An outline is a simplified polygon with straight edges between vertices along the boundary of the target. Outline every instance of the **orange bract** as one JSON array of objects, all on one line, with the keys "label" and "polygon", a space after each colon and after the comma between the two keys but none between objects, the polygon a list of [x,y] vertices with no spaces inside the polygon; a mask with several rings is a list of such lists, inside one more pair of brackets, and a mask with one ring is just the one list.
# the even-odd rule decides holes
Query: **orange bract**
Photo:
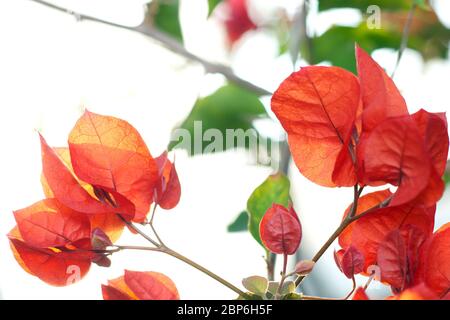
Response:
[{"label": "orange bract", "polygon": [[407,289],[395,296],[393,296],[386,299],[388,300],[439,300],[439,296],[438,296],[424,284],[423,283],[418,285],[411,288]]},{"label": "orange bract", "polygon": [[[349,146],[351,134],[355,127],[355,122],[358,108],[360,104],[360,94],[358,80],[352,73],[337,67],[326,67],[312,66],[305,67],[289,76],[280,86],[272,97],[272,109],[288,134],[289,144],[295,163],[304,176],[316,183],[325,186],[350,186],[357,182],[351,153],[353,152]],[[333,178],[333,172],[338,163],[340,174],[335,173]]]},{"label": "orange bract", "polygon": [[29,207],[14,212],[17,225],[8,236],[15,257],[24,270],[52,285],[63,286],[78,281],[87,273],[92,262],[104,267],[109,267],[111,263],[108,257],[112,252],[108,248],[120,237],[125,225],[123,219],[143,222],[154,199],[154,192],[158,185],[161,191],[158,201],[166,208],[175,206],[179,199],[180,189],[178,178],[174,167],[166,158],[160,172],[145,144],[137,131],[125,121],[116,118],[94,114],[86,111],[76,124],[69,137],[69,148],[51,148],[40,134],[43,173],[41,177],[42,187],[47,198]]},{"label": "orange bract", "polygon": [[159,178],[155,190],[155,203],[162,208],[168,210],[174,208],[178,203],[180,199],[181,193],[181,188],[177,172],[174,164],[169,160],[167,156],[167,152],[165,152],[155,159],[159,170]]},{"label": "orange bract", "polygon": [[110,192],[115,192],[133,203],[135,210],[134,221],[142,222],[145,218],[153,201],[153,192],[158,174],[157,166],[148,149],[138,132],[128,122],[112,117],[98,115],[87,111],[79,120],[69,135],[69,147],[74,171],[81,180]]},{"label": "orange bract", "polygon": [[408,114],[407,106],[404,100],[396,86],[392,80],[378,64],[363,50],[358,46],[356,46],[356,57],[358,76],[361,87],[361,95],[363,103],[362,123],[364,132],[370,132],[387,118],[399,116]]},{"label": "orange bract", "polygon": [[65,246],[78,240],[90,237],[90,225],[89,220],[86,215],[81,214],[63,206],[55,199],[47,199],[34,204],[27,208],[19,210],[14,212],[15,217],[19,231],[24,241],[28,244],[34,247],[41,248]]},{"label": "orange bract", "polygon": [[63,286],[74,283],[82,278],[88,271],[95,254],[90,251],[90,225],[87,216],[76,212],[63,206],[54,199],[47,199],[27,208],[15,212],[18,227],[12,230],[8,236],[16,259],[21,266],[29,273],[52,285]]},{"label": "orange bract", "polygon": [[450,299],[450,223],[447,223],[434,233],[433,235],[423,247],[421,259],[422,261],[422,265],[420,271],[421,273],[421,277],[427,286],[437,294],[440,299]]},{"label": "orange bract", "polygon": [[[378,191],[367,194],[363,196],[359,199],[357,208],[356,215],[358,215],[370,209],[374,208],[389,198],[392,194],[387,188],[386,190]],[[356,223],[352,223],[340,234],[339,239],[339,244],[344,248],[350,246],[352,242],[352,238],[353,228]],[[348,215],[350,211],[352,206],[350,205],[345,211],[343,216],[344,218]]]},{"label": "orange bract", "polygon": [[53,149],[48,146],[44,138],[40,135],[41,141],[43,172],[41,180],[45,195],[49,198],[56,198],[65,205],[75,210],[85,213],[89,213],[89,219],[91,223],[91,229],[99,228],[108,234],[109,238],[114,242],[118,240],[124,228],[124,223],[115,213],[120,209],[121,213],[126,213],[126,216],[134,216],[134,206],[126,200],[116,197],[121,208],[116,208],[106,202],[100,202],[97,198],[93,187],[89,184],[78,179],[74,174],[71,162],[70,153],[68,148],[57,148]]},{"label": "orange bract", "polygon": [[[92,197],[88,192],[78,181],[67,166],[53,149],[49,147],[44,138],[40,135],[41,144],[43,176],[42,180],[45,193],[57,199],[64,205],[80,212],[92,214],[98,213],[113,212],[114,208],[106,204],[100,202]],[[66,161],[71,159],[65,154]],[[63,154],[63,149],[59,151]]]},{"label": "orange bract", "polygon": [[400,205],[411,201],[417,197],[426,187],[430,178],[430,160],[417,127],[413,121],[408,115],[404,117],[394,118],[387,120],[382,123],[371,133],[366,142],[364,158],[364,182],[369,185],[381,182],[399,186],[391,201],[391,205]]},{"label": "orange bract", "polygon": [[[379,246],[390,232],[397,230],[406,225],[414,225],[427,236],[431,235],[434,225],[435,206],[429,208],[419,207],[415,207],[408,205],[403,205],[398,207],[386,207],[375,210],[351,224],[339,237],[339,243],[344,249],[352,245],[364,254],[365,260],[365,272],[369,266],[377,264],[377,255]],[[368,194],[360,198],[358,206],[358,214],[382,202],[389,197],[390,193],[386,190]],[[347,215],[349,210],[347,209],[345,215]]]},{"label": "orange bract", "polygon": [[358,287],[355,292],[352,298],[352,300],[370,300],[366,293],[364,289],[360,287]]},{"label": "orange bract", "polygon": [[26,243],[16,239],[10,239],[11,244],[16,252],[20,259],[19,263],[23,263],[26,267],[26,271],[39,278],[43,281],[51,285],[58,286],[66,286],[74,283],[80,280],[86,275],[90,268],[91,262],[91,257],[85,253],[76,250],[70,251],[56,251],[51,249],[35,248],[28,245]]},{"label": "orange bract", "polygon": [[102,285],[103,298],[106,300],[179,300],[178,290],[172,280],[163,274],[156,272],[138,272],[125,270],[125,275],[116,279],[109,281],[107,286]]}]

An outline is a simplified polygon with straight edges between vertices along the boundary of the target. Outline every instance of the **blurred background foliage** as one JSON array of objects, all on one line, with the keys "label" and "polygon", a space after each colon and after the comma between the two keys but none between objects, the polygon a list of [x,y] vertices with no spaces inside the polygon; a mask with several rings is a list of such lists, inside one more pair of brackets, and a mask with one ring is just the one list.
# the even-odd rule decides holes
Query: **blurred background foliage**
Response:
[{"label": "blurred background foliage", "polygon": [[[295,65],[298,60],[309,64],[328,63],[355,72],[354,49],[355,42],[370,53],[378,49],[386,48],[398,50],[400,48],[405,27],[410,19],[407,38],[407,47],[417,51],[425,61],[435,58],[445,59],[448,54],[448,44],[450,40],[450,29],[446,28],[439,20],[431,5],[424,0],[331,0],[307,1],[298,7],[296,14],[292,15],[282,11],[275,17],[262,19],[251,12],[251,8],[245,0],[208,0],[210,18],[216,18],[215,13],[220,10],[219,19],[223,20],[228,35],[230,54],[241,37],[258,29],[270,30],[279,43],[280,55],[289,52]],[[202,121],[204,130],[217,127],[225,135],[225,129],[254,129],[253,120],[270,117],[258,101],[260,94],[243,87],[239,88],[231,84],[227,84],[207,97],[199,98],[193,107],[192,111],[179,126],[193,133],[193,121]],[[320,35],[311,34],[307,26],[309,11],[322,11],[349,8],[360,11],[361,22],[355,27],[334,25]],[[178,14],[179,0],[154,0],[147,6],[154,19],[154,26],[182,43],[182,33]],[[373,11],[373,6],[378,6],[380,10],[380,27],[372,27],[368,22],[372,15],[378,13]],[[171,142],[170,149],[185,146],[181,141]],[[192,150],[188,150],[191,155],[197,154]],[[267,138],[258,134],[259,139]],[[208,147],[206,142],[202,148]]]},{"label": "blurred background foliage", "polygon": [[[234,48],[243,36],[251,36],[254,31],[262,29],[269,31],[278,42],[280,55],[290,54],[294,71],[301,65],[325,63],[341,67],[356,73],[354,54],[354,47],[356,42],[369,53],[382,48],[402,50],[402,41],[410,49],[417,51],[425,62],[437,58],[447,59],[448,53],[448,46],[450,39],[450,30],[442,24],[433,9],[432,3],[422,0],[339,0],[299,1],[299,6],[294,14],[290,14],[281,8],[277,15],[270,17],[262,17],[253,11],[247,0],[208,0],[208,18],[219,19],[224,25],[227,34],[229,54],[233,53]],[[185,148],[191,155],[252,146],[248,142],[231,144],[225,142],[227,129],[254,129],[254,139],[271,139],[258,131],[254,123],[258,119],[271,119],[260,99],[261,93],[236,83],[229,82],[208,96],[198,98],[190,112],[174,131],[179,128],[187,129],[193,138],[195,134],[195,123],[201,120],[203,132],[209,129],[220,130],[224,141],[204,141],[200,149],[194,150],[193,146],[184,142],[175,133],[168,149]],[[147,5],[151,24],[181,44],[183,40],[179,17],[179,0],[155,0]],[[324,12],[337,9],[353,9],[359,12],[361,19],[357,26],[333,25],[320,34],[311,33],[308,23],[308,15],[312,12]],[[248,209],[241,212],[228,227],[229,232],[246,231],[249,224],[255,216]],[[224,148],[211,148],[211,142],[218,143]],[[278,158],[289,157],[289,153],[282,151]]]}]

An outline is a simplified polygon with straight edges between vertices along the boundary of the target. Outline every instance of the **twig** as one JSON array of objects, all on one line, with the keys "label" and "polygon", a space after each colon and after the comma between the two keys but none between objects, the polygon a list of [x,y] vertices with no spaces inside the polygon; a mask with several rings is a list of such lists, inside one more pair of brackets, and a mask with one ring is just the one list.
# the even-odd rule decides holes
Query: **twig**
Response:
[{"label": "twig", "polygon": [[[382,208],[388,205],[391,199],[391,196],[385,200],[377,205],[363,212],[356,216],[357,208],[357,204],[359,200],[359,196],[361,195],[361,189],[355,188],[355,199],[350,212],[331,236],[319,250],[313,258],[312,261],[317,262],[331,245],[348,226],[352,223],[371,213],[380,208]],[[299,276],[295,282],[296,286],[300,285],[306,276]]]},{"label": "twig", "polygon": [[279,283],[275,296],[275,300],[279,300],[281,296],[282,287],[283,287],[286,277],[287,279],[287,274],[286,269],[287,271],[287,264],[288,256],[289,255],[285,254],[283,256],[283,265],[280,283]]},{"label": "twig", "polygon": [[363,288],[365,292],[367,290],[374,278],[376,274],[376,273],[374,270],[371,275],[369,277],[366,283]]},{"label": "twig", "polygon": [[[235,286],[214,273],[204,267],[193,261],[173,250],[164,245],[159,245],[155,247],[135,246],[128,246],[114,245],[119,250],[134,250],[151,251],[164,253],[184,262],[219,282],[233,291],[244,298],[247,297],[247,294]],[[113,250],[112,252],[117,252],[117,250]]]},{"label": "twig", "polygon": [[266,251],[266,255],[267,256],[263,257],[266,263],[267,267],[267,277],[269,281],[274,281],[274,276],[276,259],[276,255],[270,252],[271,251]]},{"label": "twig", "polygon": [[408,14],[407,20],[404,27],[400,46],[398,53],[397,58],[396,64],[391,76],[391,78],[394,78],[395,74],[400,63],[400,61],[403,55],[404,50],[406,49],[409,36],[410,29],[414,15],[415,9],[417,8],[417,4],[416,0],[413,0],[413,3],[410,10]]},{"label": "twig", "polygon": [[235,292],[240,296],[247,299],[249,298],[247,294],[235,286],[214,273],[193,261],[182,255],[166,247],[165,246],[163,252],[179,260],[184,262],[202,272],[219,282],[230,289]]},{"label": "twig", "polygon": [[356,282],[354,274],[352,277],[352,288],[351,290],[346,297],[343,298],[343,300],[345,300],[349,299],[351,295],[355,292],[356,288]]},{"label": "twig", "polygon": [[129,246],[122,246],[116,245],[115,247],[120,250],[124,249],[133,250],[137,250],[154,251],[164,253],[176,258],[181,261],[186,263],[209,276],[222,284],[235,292],[239,295],[245,298],[247,294],[235,286],[219,276],[207,269],[184,256],[167,247],[167,246],[162,243],[158,243],[151,238],[134,225],[132,222],[128,221],[119,214],[117,215],[129,228],[133,230],[139,234],[148,241],[156,247]]},{"label": "twig", "polygon": [[83,20],[95,22],[126,30],[137,32],[146,36],[156,41],[169,50],[190,60],[198,63],[202,65],[207,73],[218,73],[223,75],[227,80],[236,84],[241,87],[245,88],[259,95],[271,95],[271,92],[241,78],[234,73],[231,68],[223,64],[211,62],[194,54],[189,51],[176,40],[172,37],[144,23],[136,27],[130,27],[122,25],[91,16],[74,12],[66,8],[41,0],[28,0],[71,15],[73,15],[79,21]]},{"label": "twig", "polygon": [[117,214],[117,215],[128,227],[129,228],[134,231],[140,235],[155,246],[155,247],[159,247],[161,245],[155,241],[151,238],[145,233],[134,225],[133,223],[125,219],[121,214]]},{"label": "twig", "polygon": [[153,233],[156,237],[159,243],[163,246],[165,246],[165,245],[158,233],[155,227],[154,226],[154,219],[157,207],[158,207],[157,203],[155,203],[153,207],[153,209],[151,215],[150,221],[147,223],[150,227]]},{"label": "twig", "polygon": [[127,245],[128,246],[117,245],[113,245],[119,250],[113,250],[110,252],[116,252],[122,250],[133,250],[152,251],[159,252],[161,251],[160,248],[156,247],[135,246],[131,246]]},{"label": "twig", "polygon": [[303,39],[305,43],[305,49],[306,47],[305,54],[306,52],[304,59],[310,64],[314,63],[314,58],[313,45],[311,37],[308,36],[307,27],[307,19],[309,11],[309,7],[310,5],[309,0],[304,0],[302,10],[302,21]]}]

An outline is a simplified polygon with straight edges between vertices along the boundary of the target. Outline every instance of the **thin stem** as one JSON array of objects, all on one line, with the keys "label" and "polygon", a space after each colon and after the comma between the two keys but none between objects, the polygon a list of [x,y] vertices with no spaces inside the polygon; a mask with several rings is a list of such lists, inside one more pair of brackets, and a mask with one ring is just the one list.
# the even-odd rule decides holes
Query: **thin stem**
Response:
[{"label": "thin stem", "polygon": [[154,220],[156,210],[158,205],[155,203],[152,211],[151,217],[149,223],[150,224],[152,225]]},{"label": "thin stem", "polygon": [[[317,262],[332,244],[347,227],[351,223],[356,220],[355,217],[357,210],[357,206],[360,194],[361,194],[358,188],[358,185],[355,185],[354,190],[354,201],[350,213],[343,220],[339,226],[319,250],[312,259],[313,262],[317,263]],[[295,281],[295,285],[298,287],[307,276],[303,275],[298,277]]]},{"label": "thin stem", "polygon": [[416,0],[413,0],[413,3],[410,10],[408,14],[407,20],[404,27],[400,46],[398,53],[395,67],[393,72],[392,73],[391,78],[394,78],[396,72],[399,65],[405,49],[406,49],[409,36],[410,29],[414,15],[414,13],[417,7],[417,3]]},{"label": "thin stem", "polygon": [[[359,200],[359,196],[361,195],[361,189],[354,188],[356,196],[350,213],[343,220],[339,226],[335,231],[319,250],[313,258],[312,261],[317,262],[331,245],[348,226],[352,223],[362,218],[380,208],[382,208],[388,205],[391,199],[391,196],[379,204],[363,212],[356,216],[357,209],[357,205]],[[305,278],[307,276],[299,276],[295,282],[296,286],[299,286]]]},{"label": "thin stem", "polygon": [[356,288],[356,282],[354,274],[352,277],[352,288],[351,290],[345,298],[342,299],[345,300],[349,299],[351,295],[355,292]]},{"label": "thin stem", "polygon": [[152,223],[151,222],[150,227],[152,230],[157,239],[160,244],[160,245],[165,246],[164,242],[161,239],[157,232]]},{"label": "thin stem", "polygon": [[[329,247],[345,229],[349,224],[351,220],[347,218],[342,221],[342,222],[329,238],[319,250],[311,260],[315,262],[315,263],[319,260]],[[295,285],[298,287],[306,277],[307,276],[303,275],[298,277],[295,281]]]},{"label": "thin stem", "polygon": [[151,217],[149,223],[148,223],[152,231],[156,237],[159,243],[163,246],[165,246],[165,245],[155,228],[153,222],[154,224],[154,219],[156,211],[158,205],[155,202],[152,212]]},{"label": "thin stem", "polygon": [[244,297],[245,298],[249,298],[247,294],[235,286],[214,273],[193,261],[182,255],[166,247],[162,247],[164,248],[161,248],[161,252],[163,252],[175,258],[184,262],[198,270],[202,272],[219,282],[230,289],[235,292],[240,296]]},{"label": "thin stem", "polygon": [[156,247],[160,247],[160,244],[155,241],[151,238],[145,233],[138,228],[131,222],[126,220],[122,215],[118,214],[116,215],[131,229],[142,236],[144,238],[151,243]]},{"label": "thin stem", "polygon": [[275,300],[279,300],[281,296],[281,291],[283,287],[285,280],[287,276],[286,273],[288,256],[285,253],[283,256],[283,267],[282,271],[281,278],[275,297]]},{"label": "thin stem", "polygon": [[377,205],[376,205],[365,211],[356,216],[354,216],[351,220],[351,222],[353,222],[362,218],[369,214],[373,213],[375,210],[386,207],[390,202],[392,198],[393,197],[390,197],[385,200]]},{"label": "thin stem", "polygon": [[275,264],[276,260],[276,255],[270,252],[271,251],[266,251],[266,255],[265,259],[267,267],[267,273],[269,282],[270,281],[274,281]]},{"label": "thin stem", "polygon": [[[137,246],[129,246],[115,245],[116,248],[120,250],[135,250],[150,251],[161,252],[161,248],[157,247],[153,247]],[[115,252],[114,250],[113,252]]]},{"label": "thin stem", "polygon": [[[348,216],[350,219],[354,217],[356,215],[357,211],[358,200],[361,193],[358,188],[358,184],[357,183],[354,187],[354,197],[351,211]],[[362,191],[362,188],[361,189]]]},{"label": "thin stem", "polygon": [[367,290],[374,278],[376,274],[374,270],[371,275],[369,277],[366,283],[363,288],[365,292],[366,289]]},{"label": "thin stem", "polygon": [[171,51],[190,60],[201,64],[207,73],[218,73],[223,75],[228,80],[259,95],[271,95],[271,92],[239,77],[233,72],[231,68],[225,65],[208,61],[190,52],[175,39],[172,37],[152,27],[148,24],[144,23],[136,27],[129,27],[112,22],[100,19],[95,17],[74,12],[66,8],[52,4],[46,1],[38,0],[29,0],[53,9],[72,15],[77,18],[78,21],[85,20],[95,22],[114,27],[139,33],[144,35],[152,39]]},{"label": "thin stem", "polygon": [[245,298],[249,298],[247,294],[238,288],[214,273],[193,261],[169,248],[162,243],[158,243],[151,238],[134,225],[133,223],[126,220],[118,213],[119,218],[130,228],[135,231],[156,247],[127,246],[115,246],[120,249],[141,250],[161,252],[167,254],[180,260],[186,263],[209,276],[235,292],[239,295]]}]

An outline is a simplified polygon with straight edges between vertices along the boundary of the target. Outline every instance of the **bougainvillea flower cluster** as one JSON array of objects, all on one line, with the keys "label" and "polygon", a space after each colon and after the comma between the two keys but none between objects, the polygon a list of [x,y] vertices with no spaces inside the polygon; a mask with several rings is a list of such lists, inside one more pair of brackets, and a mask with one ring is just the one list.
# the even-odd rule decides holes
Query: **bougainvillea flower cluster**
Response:
[{"label": "bougainvillea flower cluster", "polygon": [[[341,271],[349,278],[358,273],[369,275],[374,266],[379,268],[382,282],[391,286],[395,298],[450,298],[450,224],[445,225],[433,234],[436,203],[441,197],[445,186],[442,178],[446,167],[449,144],[446,116],[442,113],[430,113],[423,109],[411,115],[402,96],[392,80],[370,56],[360,48],[356,47],[357,76],[343,69],[336,67],[310,66],[293,73],[282,83],[272,98],[272,108],[287,133],[291,152],[296,165],[302,174],[314,183],[328,187],[346,187],[353,186],[360,190],[366,187],[378,187],[389,184],[394,190],[386,189],[365,194],[359,200],[355,211],[351,204],[344,214],[345,220],[351,212],[357,218],[339,235],[339,244],[343,248],[335,253],[336,262]],[[365,297],[359,289],[357,297]]]},{"label": "bougainvillea flower cluster", "polygon": [[[181,190],[175,166],[168,158],[167,152],[154,159],[137,130],[123,120],[86,111],[76,124],[69,136],[67,148],[51,148],[40,135],[42,154],[42,176],[41,181],[46,198],[26,208],[14,212],[17,225],[8,235],[16,259],[25,270],[51,285],[64,286],[75,282],[85,275],[93,262],[101,266],[109,266],[108,253],[105,249],[117,241],[128,222],[144,223],[152,206],[158,205],[164,209],[171,209],[177,205],[180,198]],[[70,267],[76,268],[77,279],[71,279]]]}]

